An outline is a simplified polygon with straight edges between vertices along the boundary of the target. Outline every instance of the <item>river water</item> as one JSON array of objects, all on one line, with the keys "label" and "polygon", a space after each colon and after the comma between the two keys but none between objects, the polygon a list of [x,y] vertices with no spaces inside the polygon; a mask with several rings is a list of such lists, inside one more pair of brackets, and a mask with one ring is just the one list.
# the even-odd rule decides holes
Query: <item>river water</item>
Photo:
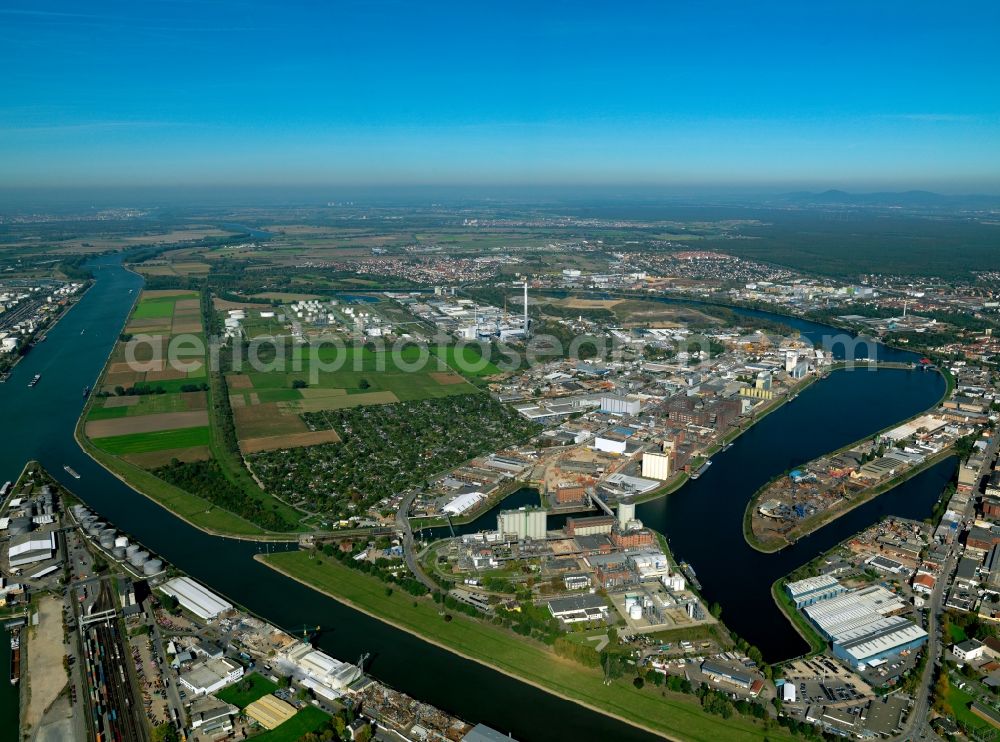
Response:
[{"label": "river water", "polygon": [[[97,379],[143,281],[120,266],[120,255],[95,258],[95,285],[0,386],[0,408],[9,432],[0,451],[0,480],[14,479],[28,459],[37,459],[62,483],[113,524],[200,581],[279,626],[291,631],[319,624],[318,647],[346,661],[370,651],[369,669],[376,677],[405,692],[475,722],[482,721],[523,741],[557,738],[647,740],[652,736],[461,658],[350,609],[268,569],[251,558],[267,546],[207,535],[193,528],[111,476],[80,450],[72,434],[83,405],[82,389]],[[666,533],[676,554],[694,564],[708,599],[719,601],[728,624],[774,660],[800,653],[805,644],[778,613],[767,591],[773,580],[887,512],[924,518],[954,467],[945,461],[777,555],[762,555],[746,547],[740,528],[746,502],[760,484],[784,469],[880,429],[932,405],[945,390],[940,375],[920,371],[838,372],[813,386],[742,436],[701,478],[666,498],[639,507],[638,515],[648,525]],[[6,683],[0,683],[0,742],[16,739],[16,728],[6,722],[15,711],[17,699]],[[831,328],[781,317],[807,335],[831,332]],[[911,360],[913,355],[888,352],[882,358]],[[82,476],[76,481],[63,471],[68,464]],[[26,384],[36,372],[43,376],[33,390]],[[492,526],[482,517],[471,529]]]}]

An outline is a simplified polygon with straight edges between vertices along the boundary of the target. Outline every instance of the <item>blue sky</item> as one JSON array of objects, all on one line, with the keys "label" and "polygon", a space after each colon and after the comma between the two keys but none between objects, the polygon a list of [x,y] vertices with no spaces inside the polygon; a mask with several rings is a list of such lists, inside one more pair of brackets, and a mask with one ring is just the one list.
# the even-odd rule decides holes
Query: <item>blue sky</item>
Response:
[{"label": "blue sky", "polygon": [[868,188],[915,187],[947,191],[1000,192],[1000,3],[870,0],[862,2],[489,2],[172,0],[95,1],[0,0],[0,185],[243,184],[579,184],[748,185]]}]

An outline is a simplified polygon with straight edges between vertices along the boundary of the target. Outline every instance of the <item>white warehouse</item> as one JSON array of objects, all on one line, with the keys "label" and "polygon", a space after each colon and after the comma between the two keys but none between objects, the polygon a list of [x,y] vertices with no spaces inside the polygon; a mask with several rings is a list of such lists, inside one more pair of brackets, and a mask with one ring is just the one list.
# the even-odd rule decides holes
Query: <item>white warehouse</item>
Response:
[{"label": "white warehouse", "polygon": [[175,598],[182,607],[204,620],[211,620],[233,609],[233,605],[219,596],[187,577],[179,577],[171,580],[159,587],[162,592]]}]

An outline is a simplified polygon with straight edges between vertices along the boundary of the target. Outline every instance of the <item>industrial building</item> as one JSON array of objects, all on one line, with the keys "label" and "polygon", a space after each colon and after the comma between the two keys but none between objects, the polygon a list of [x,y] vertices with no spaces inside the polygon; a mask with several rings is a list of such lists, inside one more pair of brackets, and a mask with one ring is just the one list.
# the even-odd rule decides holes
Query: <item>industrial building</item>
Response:
[{"label": "industrial building", "polygon": [[57,547],[57,538],[55,532],[40,534],[26,534],[12,538],[8,551],[9,565],[13,569],[51,559],[55,554]]},{"label": "industrial building", "polygon": [[581,536],[601,534],[610,534],[615,524],[615,519],[610,516],[590,516],[592,517],[575,518],[571,517],[566,519],[565,531],[568,536]]},{"label": "industrial building", "polygon": [[175,598],[182,607],[204,620],[212,620],[233,609],[233,605],[189,578],[185,576],[172,579],[159,587],[162,592]]},{"label": "industrial building", "polygon": [[528,539],[537,540],[545,540],[547,530],[547,510],[540,508],[533,508],[523,507],[516,510],[509,510],[501,511],[498,516],[498,530],[503,538],[515,538],[520,541]]},{"label": "industrial building", "polygon": [[244,667],[237,662],[224,658],[211,659],[194,666],[189,670],[179,676],[180,683],[197,695],[205,695],[213,693],[240,679],[244,673]]},{"label": "industrial building", "polygon": [[244,710],[246,716],[268,730],[274,729],[290,719],[295,715],[296,709],[290,704],[272,695],[265,695],[248,705]]},{"label": "industrial building", "polygon": [[863,669],[869,664],[895,656],[904,651],[918,648],[926,641],[928,633],[908,619],[898,616],[894,616],[874,621],[842,633],[835,638],[832,645],[834,655],[848,662],[857,669]]},{"label": "industrial building", "polygon": [[619,415],[637,415],[641,409],[641,402],[637,397],[617,394],[605,395],[600,398],[600,411],[603,413]]},{"label": "industrial building", "polygon": [[349,685],[362,676],[361,670],[357,666],[337,660],[301,641],[285,651],[279,662],[283,669],[303,686],[311,690],[317,695],[329,700],[335,700],[343,695]]},{"label": "industrial building", "polygon": [[553,617],[565,623],[572,623],[588,621],[603,621],[607,619],[609,610],[607,605],[601,597],[592,594],[553,599],[548,604],[549,611]]},{"label": "industrial building", "polygon": [[649,452],[645,452],[642,457],[641,476],[644,478],[648,478],[660,480],[667,480],[671,475],[671,468],[670,457],[667,453]]},{"label": "industrial building", "polygon": [[460,494],[444,505],[442,509],[443,511],[452,515],[460,515],[473,507],[486,497],[481,491],[471,491]]},{"label": "industrial building", "polygon": [[833,577],[829,575],[812,577],[786,584],[786,590],[794,603],[797,609],[814,604],[819,601],[836,597],[846,592],[845,588]]},{"label": "industrial building", "polygon": [[905,617],[894,615],[909,607],[903,600],[882,586],[872,586],[862,589],[843,592],[835,596],[817,600],[803,608],[804,612],[824,636],[831,641],[833,654],[858,670],[906,651],[916,649],[927,640],[927,632]]},{"label": "industrial building", "polygon": [[755,678],[748,673],[736,669],[717,661],[709,659],[704,661],[700,668],[703,673],[717,682],[725,682],[738,687],[747,689],[751,687]]}]

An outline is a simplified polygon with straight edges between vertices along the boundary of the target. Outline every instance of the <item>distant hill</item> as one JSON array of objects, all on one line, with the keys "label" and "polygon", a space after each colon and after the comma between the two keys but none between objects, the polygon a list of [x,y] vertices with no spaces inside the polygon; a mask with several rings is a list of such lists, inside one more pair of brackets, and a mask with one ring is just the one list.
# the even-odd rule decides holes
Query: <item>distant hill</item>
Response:
[{"label": "distant hill", "polygon": [[774,197],[770,202],[804,206],[842,206],[939,209],[969,209],[1000,208],[1000,196],[975,194],[961,195],[947,195],[921,190],[913,190],[898,192],[851,193],[833,189],[821,192],[800,191],[783,194]]}]

